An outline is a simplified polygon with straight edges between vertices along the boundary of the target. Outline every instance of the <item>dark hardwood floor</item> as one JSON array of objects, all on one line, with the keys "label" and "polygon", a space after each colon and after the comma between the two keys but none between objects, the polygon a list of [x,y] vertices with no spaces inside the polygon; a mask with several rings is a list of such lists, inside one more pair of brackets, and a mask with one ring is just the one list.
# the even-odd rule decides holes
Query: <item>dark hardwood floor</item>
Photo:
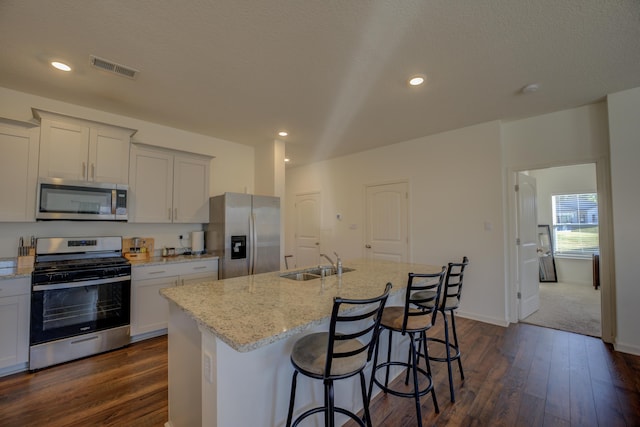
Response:
[{"label": "dark hardwood floor", "polygon": [[[434,414],[430,395],[422,398],[423,426],[640,426],[640,357],[616,352],[596,338],[524,324],[516,324],[505,328],[460,318],[458,322],[466,378],[463,383],[455,369],[456,404],[449,401],[446,365],[432,362],[440,414]],[[162,426],[167,420],[167,355],[166,336],[131,345],[127,348],[50,368],[34,373],[20,373],[0,379],[0,427],[48,426]],[[412,400],[381,394],[372,402],[372,417],[375,426],[416,426],[415,407]],[[437,327],[431,334],[438,334],[441,330]]]},{"label": "dark hardwood floor", "polygon": [[167,359],[167,337],[159,337],[131,345],[125,348],[41,370],[34,373],[19,373],[0,379],[0,427],[52,426],[147,426],[162,427],[168,418]]}]

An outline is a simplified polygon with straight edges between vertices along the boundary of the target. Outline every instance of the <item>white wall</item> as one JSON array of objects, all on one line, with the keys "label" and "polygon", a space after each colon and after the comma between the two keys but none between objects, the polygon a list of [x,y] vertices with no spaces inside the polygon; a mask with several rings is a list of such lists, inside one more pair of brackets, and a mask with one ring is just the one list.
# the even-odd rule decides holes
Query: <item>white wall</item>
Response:
[{"label": "white wall", "polygon": [[[503,180],[501,161],[500,127],[498,122],[491,122],[397,144],[310,165],[288,169],[286,183],[286,218],[295,218],[295,194],[317,191],[321,191],[321,251],[338,251],[343,259],[364,257],[365,185],[405,179],[409,182],[410,215],[409,223],[410,245],[410,258],[412,262],[440,265],[468,256],[470,261],[460,313],[465,316],[501,325],[506,325],[505,301],[504,224],[502,196]],[[286,253],[295,253],[294,243],[295,221],[286,223]],[[342,213],[342,221],[336,218],[337,213]],[[485,230],[485,222],[493,229]]]},{"label": "white wall", "polygon": [[[559,194],[582,193],[597,193],[597,186],[595,164],[585,164],[548,168],[529,171],[529,175],[536,179],[537,188],[538,224],[548,224],[553,231],[552,196]],[[592,258],[583,259],[555,257],[558,282],[573,283],[588,286],[593,286]]]},{"label": "white wall", "polygon": [[640,87],[630,90],[613,94],[608,97],[610,135],[611,173],[614,231],[616,292],[618,334],[615,348],[640,355],[640,311],[638,307],[640,300],[640,265],[637,252],[640,240],[640,227],[638,223],[640,208],[640,192],[638,188],[640,181],[640,168],[637,164],[640,160]]},{"label": "white wall", "polygon": [[[108,113],[0,87],[0,117],[26,122],[33,118],[31,108],[35,108],[139,130],[132,139],[146,144],[192,152],[214,156],[211,163],[210,194],[215,195],[226,191],[241,192],[252,192],[254,187],[254,149],[251,147],[128,117]],[[158,225],[146,224],[86,223],[75,222],[71,223],[57,222],[53,223],[0,223],[0,257],[15,257],[19,237],[33,235],[37,237],[53,236],[114,235],[156,237],[156,248],[163,245],[180,247],[179,234],[189,235],[190,231],[203,228],[201,224],[166,224]]]}]

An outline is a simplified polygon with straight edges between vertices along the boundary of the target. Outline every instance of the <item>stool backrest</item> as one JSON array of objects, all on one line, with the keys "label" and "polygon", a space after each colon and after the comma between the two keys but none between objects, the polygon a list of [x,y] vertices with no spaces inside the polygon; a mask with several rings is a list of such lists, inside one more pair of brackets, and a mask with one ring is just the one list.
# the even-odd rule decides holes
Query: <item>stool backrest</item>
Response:
[{"label": "stool backrest", "polygon": [[[329,331],[329,340],[325,368],[325,376],[330,376],[333,359],[348,358],[367,351],[366,361],[371,359],[378,336],[380,320],[390,291],[392,287],[392,283],[387,283],[383,293],[376,297],[368,299],[346,299],[335,296],[333,305]],[[367,306],[364,312],[356,309],[340,313],[340,309],[342,305]],[[349,341],[349,346],[340,346],[340,342]]]},{"label": "stool backrest", "polygon": [[[426,330],[434,325],[436,319],[438,303],[441,294],[445,276],[447,269],[443,266],[439,273],[409,273],[407,288],[405,299],[404,316],[402,326],[402,331],[403,335],[407,330],[415,330],[418,328]],[[414,279],[425,279],[423,280],[416,280]],[[418,327],[412,325],[419,325]]]},{"label": "stool backrest", "polygon": [[462,263],[448,263],[445,288],[443,292],[443,297],[441,301],[440,308],[441,311],[458,308],[460,301],[463,284],[464,273],[465,269],[469,262],[468,258],[464,255]]}]

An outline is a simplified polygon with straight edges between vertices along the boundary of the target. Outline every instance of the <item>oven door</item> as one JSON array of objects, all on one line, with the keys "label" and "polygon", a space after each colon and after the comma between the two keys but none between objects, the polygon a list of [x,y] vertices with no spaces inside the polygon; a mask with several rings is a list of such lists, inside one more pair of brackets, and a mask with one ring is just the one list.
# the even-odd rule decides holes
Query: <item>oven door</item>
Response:
[{"label": "oven door", "polygon": [[34,345],[42,343],[130,324],[130,291],[131,285],[130,276],[123,276],[71,283],[33,285],[31,301],[31,323],[30,344]]}]

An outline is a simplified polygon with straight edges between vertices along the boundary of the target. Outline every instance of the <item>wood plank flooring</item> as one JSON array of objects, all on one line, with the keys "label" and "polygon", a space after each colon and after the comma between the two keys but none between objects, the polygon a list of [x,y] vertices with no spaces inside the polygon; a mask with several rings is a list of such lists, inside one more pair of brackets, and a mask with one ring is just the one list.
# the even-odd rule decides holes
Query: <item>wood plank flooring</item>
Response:
[{"label": "wood plank flooring", "polygon": [[0,427],[52,426],[147,426],[162,427],[168,418],[167,359],[167,337],[159,337],[131,345],[125,348],[41,370],[34,373],[22,373],[0,378]]},{"label": "wood plank flooring", "polygon": [[[440,413],[435,415],[430,396],[422,397],[423,426],[640,426],[640,357],[616,352],[596,338],[525,324],[516,324],[505,328],[460,318],[457,323],[461,343],[466,380],[461,381],[456,367],[454,371],[456,403],[450,403],[446,365],[432,362]],[[168,419],[167,402],[167,353],[166,336],[131,345],[127,348],[31,373],[22,373],[0,378],[0,427],[48,426],[163,426]],[[417,426],[413,400],[380,394],[372,403],[372,416],[375,427]],[[431,335],[441,333],[437,327]],[[288,396],[289,389],[281,391]]]}]

